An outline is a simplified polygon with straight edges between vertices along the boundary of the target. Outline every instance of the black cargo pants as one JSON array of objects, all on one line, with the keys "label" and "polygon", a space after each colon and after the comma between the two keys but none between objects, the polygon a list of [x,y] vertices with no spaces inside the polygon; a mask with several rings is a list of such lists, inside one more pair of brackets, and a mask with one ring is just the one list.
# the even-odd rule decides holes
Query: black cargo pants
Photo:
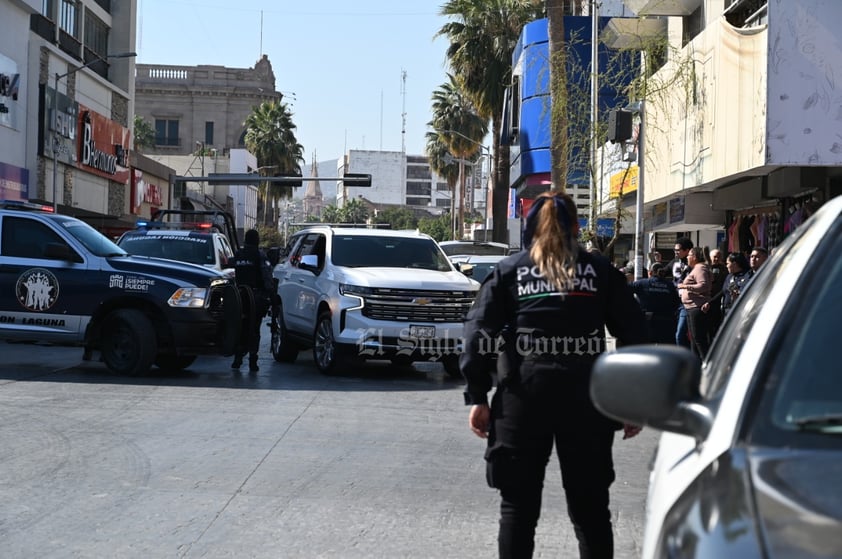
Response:
[{"label": "black cargo pants", "polygon": [[615,478],[612,453],[614,432],[620,425],[600,414],[592,405],[588,391],[589,374],[587,370],[565,370],[562,365],[528,362],[521,366],[520,379],[503,383],[494,394],[491,405],[492,421],[486,454],[488,484],[500,490],[502,500],[498,539],[499,557],[504,558],[531,558],[534,548],[534,533],[540,513],[545,472],[554,444],[560,465],[569,516],[579,543],[580,558],[611,558],[613,554],[613,535],[609,502],[609,487]]}]

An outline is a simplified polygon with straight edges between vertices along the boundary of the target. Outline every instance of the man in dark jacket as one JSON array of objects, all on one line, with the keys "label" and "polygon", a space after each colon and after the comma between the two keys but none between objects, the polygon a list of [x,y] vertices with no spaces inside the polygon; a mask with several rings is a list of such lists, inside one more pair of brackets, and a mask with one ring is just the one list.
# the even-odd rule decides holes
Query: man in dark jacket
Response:
[{"label": "man in dark jacket", "polygon": [[653,343],[670,344],[675,344],[675,334],[677,327],[678,308],[681,304],[677,289],[672,281],[667,278],[667,270],[661,263],[655,263],[650,266],[648,278],[635,281],[630,285],[646,317],[649,341]]},{"label": "man in dark jacket", "polygon": [[260,329],[262,320],[270,306],[273,285],[271,267],[265,254],[258,248],[259,242],[259,232],[253,229],[246,231],[244,246],[236,252],[233,258],[237,284],[241,286],[248,286],[252,291],[254,302],[254,310],[243,338],[243,343],[238,349],[231,369],[240,370],[245,352],[249,352],[249,372],[254,373],[259,371],[258,362],[258,351],[260,340]]}]

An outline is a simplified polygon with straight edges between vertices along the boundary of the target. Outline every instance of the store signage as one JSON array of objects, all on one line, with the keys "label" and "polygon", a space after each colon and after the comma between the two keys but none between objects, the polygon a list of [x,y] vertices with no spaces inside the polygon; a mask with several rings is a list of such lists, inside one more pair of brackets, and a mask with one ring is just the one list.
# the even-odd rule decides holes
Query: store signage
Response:
[{"label": "store signage", "polygon": [[17,116],[20,111],[18,107],[18,101],[20,86],[20,74],[18,70],[17,62],[13,59],[0,54],[0,125],[6,126],[15,129],[17,128]]},{"label": "store signage", "polygon": [[124,184],[128,182],[129,177],[128,160],[129,130],[111,120],[80,104],[78,128],[81,132],[78,136],[78,166],[82,169]]},{"label": "store signage", "polygon": [[[146,181],[144,178],[143,172],[137,169],[133,169],[132,178],[132,206],[131,213],[137,215],[141,214],[142,203],[146,203],[151,206],[158,207],[162,206],[164,197],[162,192],[162,188],[157,185]],[[151,212],[144,212],[144,217],[150,217]]]},{"label": "store signage", "polygon": [[48,87],[44,87],[44,111],[43,109],[45,133],[43,138],[42,155],[48,158],[55,158],[65,164],[76,165],[76,145],[79,105],[68,97]]},{"label": "store signage", "polygon": [[24,201],[28,200],[28,186],[29,172],[27,169],[0,162],[0,200],[19,200]]}]

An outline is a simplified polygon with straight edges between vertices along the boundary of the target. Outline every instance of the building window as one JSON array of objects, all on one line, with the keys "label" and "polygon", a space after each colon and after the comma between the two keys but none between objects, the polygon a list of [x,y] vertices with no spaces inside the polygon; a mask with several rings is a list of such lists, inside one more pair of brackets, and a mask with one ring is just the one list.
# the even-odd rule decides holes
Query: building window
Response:
[{"label": "building window", "polygon": [[694,38],[703,31],[705,23],[704,18],[704,6],[700,5],[693,13],[683,18],[683,40],[682,45],[685,46]]},{"label": "building window", "polygon": [[62,30],[73,37],[78,37],[78,15],[77,2],[73,0],[60,0],[59,25],[61,30]]},{"label": "building window", "polygon": [[205,145],[209,146],[214,144],[214,121],[206,121],[205,124],[205,141],[204,139]]},{"label": "building window", "polygon": [[108,52],[108,38],[109,28],[105,23],[93,14],[90,10],[85,10],[85,23],[84,32],[85,38],[84,43],[86,48],[100,58],[105,59]]},{"label": "building window", "polygon": [[430,167],[428,166],[408,165],[406,169],[408,179],[429,179],[432,177]]},{"label": "building window", "polygon": [[411,206],[427,206],[430,202],[430,198],[406,198],[406,205]]},{"label": "building window", "polygon": [[450,188],[446,182],[437,182],[436,185],[436,191],[448,191],[451,189]]},{"label": "building window", "polygon": [[180,144],[179,139],[179,121],[177,120],[155,119],[155,132],[156,130],[155,143],[158,146],[177,146]]},{"label": "building window", "polygon": [[41,5],[41,15],[42,15],[51,21],[55,19],[54,8],[54,0],[42,0]]},{"label": "building window", "polygon": [[407,182],[407,195],[417,195],[430,196],[431,192],[431,185],[427,183]]},{"label": "building window", "polygon": [[724,14],[727,21],[733,26],[739,28],[749,28],[759,26],[765,24],[768,20],[768,0],[731,0],[727,5]]}]

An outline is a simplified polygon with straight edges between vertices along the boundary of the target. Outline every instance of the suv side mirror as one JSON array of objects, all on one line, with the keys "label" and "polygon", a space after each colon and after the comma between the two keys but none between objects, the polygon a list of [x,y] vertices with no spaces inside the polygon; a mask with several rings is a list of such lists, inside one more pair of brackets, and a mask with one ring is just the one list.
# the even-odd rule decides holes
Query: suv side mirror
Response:
[{"label": "suv side mirror", "polygon": [[318,273],[319,269],[318,262],[318,256],[314,254],[308,254],[301,257],[299,264],[299,268],[311,271],[311,272]]},{"label": "suv side mirror", "polygon": [[458,262],[454,263],[455,268],[466,276],[471,278],[473,275],[473,270],[474,266],[468,263]]}]

